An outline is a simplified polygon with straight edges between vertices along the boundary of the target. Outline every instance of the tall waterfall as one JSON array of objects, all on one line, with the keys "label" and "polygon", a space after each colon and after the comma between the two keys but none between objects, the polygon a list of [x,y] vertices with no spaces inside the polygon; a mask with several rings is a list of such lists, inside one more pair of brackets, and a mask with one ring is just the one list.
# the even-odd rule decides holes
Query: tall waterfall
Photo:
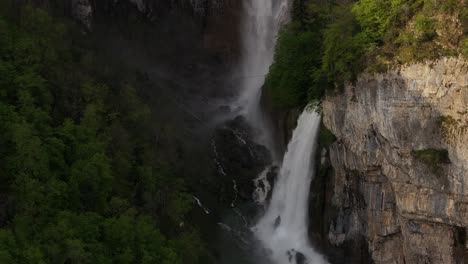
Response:
[{"label": "tall waterfall", "polygon": [[273,144],[269,131],[271,131],[262,115],[260,107],[261,89],[270,66],[273,61],[275,47],[277,35],[281,26],[288,18],[289,4],[290,0],[243,0],[244,8],[244,14],[242,28],[242,44],[243,48],[240,71],[241,79],[241,93],[237,103],[242,110],[242,113],[254,128],[263,131],[260,134],[260,142],[271,148]]},{"label": "tall waterfall", "polygon": [[[277,182],[274,187],[272,198],[266,213],[253,229],[257,237],[271,254],[271,261],[275,264],[285,264],[289,263],[304,264],[320,264],[325,262],[321,256],[314,252],[308,242],[308,200],[309,188],[314,169],[313,158],[316,146],[316,139],[321,117],[316,113],[305,110],[299,119],[298,126],[294,132],[292,140],[289,144]],[[245,13],[242,26],[243,54],[241,64],[242,88],[240,97],[236,102],[249,123],[260,132],[259,142],[267,146],[275,157],[273,139],[270,133],[271,129],[262,114],[260,103],[262,87],[265,81],[265,77],[273,60],[277,35],[281,26],[288,19],[290,0],[243,0]],[[255,181],[262,181],[266,187],[266,169]],[[256,199],[263,202],[266,198],[266,193],[258,193]]]},{"label": "tall waterfall", "polygon": [[274,186],[273,193],[269,206],[266,213],[254,228],[256,235],[267,249],[272,252],[271,259],[275,264],[285,264],[289,263],[304,264],[315,264],[326,263],[324,259],[314,251],[310,245],[308,238],[308,207],[309,189],[312,178],[314,175],[314,157],[318,132],[320,123],[320,116],[315,112],[306,109],[299,118],[297,127],[294,131],[286,153],[284,157],[283,162],[278,179]]}]

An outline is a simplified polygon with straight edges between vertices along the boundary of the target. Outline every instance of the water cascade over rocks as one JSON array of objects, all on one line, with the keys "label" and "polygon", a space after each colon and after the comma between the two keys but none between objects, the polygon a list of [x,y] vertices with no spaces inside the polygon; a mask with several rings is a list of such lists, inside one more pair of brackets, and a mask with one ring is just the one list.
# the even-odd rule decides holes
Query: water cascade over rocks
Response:
[{"label": "water cascade over rocks", "polygon": [[319,264],[326,263],[322,257],[313,250],[309,243],[307,234],[308,220],[308,205],[309,189],[312,178],[314,175],[314,155],[316,148],[316,144],[320,123],[320,116],[316,112],[306,109],[299,118],[297,127],[294,131],[282,164],[279,175],[274,187],[271,201],[265,214],[253,229],[260,240],[266,248],[271,254],[270,259],[276,264],[296,263],[297,264]]},{"label": "water cascade over rocks", "polygon": [[[281,161],[277,156],[271,167],[267,166],[254,182],[255,186],[253,197],[256,203],[268,206],[265,214],[252,229],[255,235],[267,253],[262,263],[283,264],[319,264],[326,263],[323,258],[312,249],[308,240],[308,204],[309,188],[314,170],[314,154],[316,147],[317,134],[320,123],[320,117],[316,112],[305,110],[299,118],[297,127],[294,132],[274,187],[270,202],[268,202],[272,187],[270,183],[274,169]],[[243,37],[243,55],[240,71],[242,76],[241,87],[241,92],[235,106],[253,129],[257,131],[256,136],[258,143],[263,144],[276,156],[271,129],[262,113],[260,105],[262,89],[268,70],[273,61],[275,45],[278,32],[282,24],[288,20],[288,16],[290,4],[290,0],[244,0]]]},{"label": "water cascade over rocks", "polygon": [[240,67],[241,93],[236,103],[241,110],[241,113],[254,128],[261,131],[258,137],[259,142],[266,145],[270,150],[274,150],[270,131],[271,130],[264,118],[260,106],[261,92],[265,77],[273,60],[276,41],[278,32],[280,28],[289,18],[289,0],[244,0],[244,15],[242,21],[242,45],[243,49],[241,63]]}]

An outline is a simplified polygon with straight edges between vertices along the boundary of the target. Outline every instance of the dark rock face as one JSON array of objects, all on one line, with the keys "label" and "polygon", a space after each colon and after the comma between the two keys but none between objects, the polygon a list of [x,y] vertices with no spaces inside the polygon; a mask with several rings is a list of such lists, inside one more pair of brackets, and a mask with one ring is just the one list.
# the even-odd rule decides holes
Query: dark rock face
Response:
[{"label": "dark rock face", "polygon": [[[233,58],[238,51],[239,47],[239,36],[238,27],[241,10],[241,1],[233,0],[199,0],[195,1],[191,0],[160,1],[150,0],[123,0],[117,1],[111,0],[103,1],[90,0],[93,7],[96,23],[101,23],[104,17],[107,21],[110,14],[116,19],[123,18],[131,18],[140,20],[158,27],[165,27],[166,33],[176,27],[178,35],[191,34],[198,31],[199,38],[190,40],[192,45],[196,42],[204,48],[220,54],[220,56]],[[185,24],[184,28],[180,28],[180,24]]]},{"label": "dark rock face", "polygon": [[[169,47],[173,47],[179,51],[184,48],[189,50],[193,47],[200,48],[225,60],[234,61],[239,57],[240,47],[240,38],[239,26],[242,7],[242,1],[234,0],[7,0],[18,12],[26,3],[48,10],[55,15],[69,17],[75,19],[87,33],[94,32],[98,36],[104,33],[118,33],[119,37],[135,39],[139,37],[141,41],[149,41],[144,37],[155,38]],[[147,43],[154,49],[162,48],[154,43]]]},{"label": "dark rock face", "polygon": [[[376,188],[389,188],[390,184],[381,178],[377,178],[372,182],[368,182],[361,174],[356,171],[347,171],[345,176],[346,182],[342,184],[346,186],[342,194],[344,206],[340,207],[334,206],[332,200],[334,192],[336,177],[330,164],[328,151],[321,149],[322,151],[316,157],[318,166],[316,175],[311,184],[311,195],[309,205],[309,218],[311,223],[309,233],[315,247],[326,254],[331,263],[373,263],[368,248],[368,242],[364,234],[357,230],[353,229],[353,224],[359,223],[363,226],[368,224],[366,219],[367,201],[364,195],[365,188],[375,189]],[[351,233],[350,238],[341,234]],[[390,205],[393,201],[389,200],[392,197],[387,197]]]},{"label": "dark rock face", "polygon": [[308,264],[306,256],[302,253],[293,249],[287,251],[286,254],[288,258],[289,263],[300,264]]},{"label": "dark rock face", "polygon": [[300,252],[296,252],[296,257],[295,255],[296,263],[297,264],[307,264],[305,255],[304,254]]},{"label": "dark rock face", "polygon": [[237,199],[244,201],[252,201],[252,196],[254,189],[253,181],[271,162],[270,152],[265,147],[254,142],[251,129],[244,118],[239,116],[232,120],[227,122],[216,130],[213,139],[214,156],[218,167],[217,177],[220,177],[224,183],[222,186],[223,192],[223,196],[228,197],[229,202],[233,203]]},{"label": "dark rock face", "polygon": [[268,171],[267,173],[267,177],[266,178],[270,186],[270,189],[267,194],[267,201],[270,201],[271,198],[273,193],[273,187],[278,177],[279,171],[279,167],[277,166],[271,166]]},{"label": "dark rock face", "polygon": [[275,221],[274,225],[275,229],[280,226],[281,222],[281,218],[279,215],[275,220]]},{"label": "dark rock face", "polygon": [[184,36],[190,36],[189,43],[179,43],[179,45],[188,44],[200,47],[226,59],[233,60],[239,53],[239,36],[238,27],[241,11],[241,1],[233,0],[179,0],[165,1],[143,0],[73,0],[71,14],[91,31],[102,25],[124,27],[134,22],[143,23],[160,32],[159,37],[162,41],[173,34],[178,34],[173,38],[185,39]]}]

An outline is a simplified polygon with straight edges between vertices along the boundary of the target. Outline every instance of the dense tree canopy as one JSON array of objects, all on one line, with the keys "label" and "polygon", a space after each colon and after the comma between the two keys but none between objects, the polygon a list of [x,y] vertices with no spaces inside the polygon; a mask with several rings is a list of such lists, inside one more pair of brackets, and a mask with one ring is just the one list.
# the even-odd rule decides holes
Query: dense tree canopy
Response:
[{"label": "dense tree canopy", "polygon": [[196,229],[188,224],[180,225],[192,207],[191,197],[186,193],[184,182],[151,156],[154,151],[148,131],[152,131],[150,119],[152,114],[150,109],[140,98],[132,83],[124,80],[108,82],[104,71],[99,69],[94,51],[82,44],[82,37],[72,23],[51,16],[45,11],[27,6],[18,17],[0,17],[0,156],[0,175],[2,182],[0,189],[0,263],[159,263],[163,264],[198,263],[207,255]]}]

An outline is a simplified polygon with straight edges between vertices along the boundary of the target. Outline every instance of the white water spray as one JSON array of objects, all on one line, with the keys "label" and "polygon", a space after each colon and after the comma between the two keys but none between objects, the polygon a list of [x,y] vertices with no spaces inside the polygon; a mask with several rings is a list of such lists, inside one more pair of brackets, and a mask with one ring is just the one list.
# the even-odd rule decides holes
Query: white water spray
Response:
[{"label": "white water spray", "polygon": [[[309,189],[314,170],[313,157],[316,147],[316,139],[321,117],[316,113],[305,110],[298,121],[298,125],[289,144],[278,179],[274,187],[272,197],[266,213],[254,228],[255,233],[266,249],[271,252],[271,261],[275,264],[319,264],[326,263],[324,259],[311,248],[308,238],[308,205]],[[242,114],[256,130],[260,131],[259,142],[265,145],[276,155],[270,128],[262,113],[260,105],[262,87],[265,81],[265,77],[273,60],[277,36],[279,29],[289,18],[290,0],[243,0],[245,15],[243,19],[242,35],[243,43],[243,57],[241,63],[241,93],[236,103]],[[263,203],[267,198],[267,194],[271,187],[267,182],[267,168],[255,181],[257,188],[254,194],[254,198],[257,203]]]},{"label": "white water spray", "polygon": [[242,38],[243,54],[240,67],[241,83],[241,93],[236,103],[241,109],[243,115],[255,129],[262,131],[259,141],[271,149],[273,145],[270,133],[271,129],[267,126],[262,114],[260,107],[261,92],[265,77],[273,60],[277,36],[279,30],[281,26],[288,18],[289,0],[243,0],[244,6],[244,15],[242,29]]},{"label": "white water spray", "polygon": [[272,198],[266,213],[254,228],[255,233],[263,244],[271,253],[271,260],[276,264],[298,263],[317,264],[326,263],[324,259],[311,248],[308,238],[308,203],[310,183],[314,175],[314,157],[318,132],[320,123],[320,117],[316,112],[309,110],[305,110],[299,118],[297,127],[294,131],[286,153],[283,162],[278,179],[274,186]]}]

